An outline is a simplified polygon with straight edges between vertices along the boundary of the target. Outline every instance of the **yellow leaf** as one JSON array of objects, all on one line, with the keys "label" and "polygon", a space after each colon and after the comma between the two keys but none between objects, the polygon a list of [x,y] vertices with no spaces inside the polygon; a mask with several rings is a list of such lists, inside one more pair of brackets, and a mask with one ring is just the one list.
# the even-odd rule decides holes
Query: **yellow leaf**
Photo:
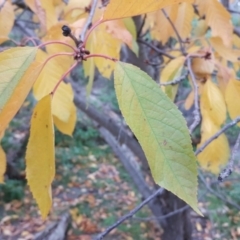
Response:
[{"label": "yellow leaf", "polygon": [[[228,84],[227,87],[225,94],[225,98],[227,106],[227,108],[229,112],[231,119],[233,119],[239,116],[240,116],[240,104],[238,104],[240,101],[240,81],[234,79],[230,79]],[[240,123],[238,123],[238,126],[240,126]]]},{"label": "yellow leaf", "polygon": [[194,1],[190,0],[159,0],[157,1],[153,0],[149,0],[141,1],[141,4],[139,1],[133,0],[112,0],[114,1],[110,1],[109,5],[107,7],[103,17],[104,20],[111,20],[121,18],[129,17],[139,15],[141,14],[155,11],[171,5],[179,3],[184,2],[192,3]]},{"label": "yellow leaf", "polygon": [[[63,65],[65,56],[60,56],[50,60],[46,65],[42,71],[40,75],[36,81],[33,88],[33,92],[36,99],[39,100],[48,94],[52,92],[54,88],[62,76],[68,69],[68,64]],[[52,102],[52,111],[54,115],[64,122],[67,122],[70,116],[71,110],[71,104],[73,101],[73,91],[70,84],[68,84],[61,82],[57,90],[54,95]],[[44,61],[48,56],[47,54],[41,51],[37,56],[37,60]]]},{"label": "yellow leaf", "polygon": [[7,128],[8,125],[20,108],[24,102],[34,83],[41,71],[43,66],[42,63],[38,62],[33,62],[28,69],[19,82],[19,84],[17,85],[8,101],[1,110],[0,113],[0,133]]},{"label": "yellow leaf", "polygon": [[87,15],[87,13],[85,13],[85,7],[87,7],[91,4],[91,0],[80,0],[82,1],[76,0],[69,0],[67,5],[64,9],[64,19],[69,22],[73,22],[82,17],[86,17]]},{"label": "yellow leaf", "polygon": [[[226,134],[221,134],[218,138],[212,141],[198,156],[198,160],[201,166],[205,169],[212,172],[212,173],[217,174],[219,173],[221,168],[226,164],[229,158],[230,152],[228,141],[225,135]],[[203,117],[201,129],[201,141],[199,145],[198,144],[198,148],[207,140],[217,132],[220,128],[216,126],[208,115],[208,113],[203,113],[202,115]]]},{"label": "yellow leaf", "polygon": [[207,58],[203,58],[197,57],[199,58],[193,58],[192,61],[192,69],[197,77],[202,78],[206,78],[207,76],[212,74],[214,70],[215,66],[215,60],[213,54],[207,49],[203,49],[198,51],[199,54],[204,56],[206,53],[210,54],[210,57],[206,59]]},{"label": "yellow leaf", "polygon": [[207,31],[208,27],[208,26],[205,19],[200,19],[199,21],[198,19],[197,25],[194,29],[193,27],[193,35],[196,37],[200,37],[204,36]]},{"label": "yellow leaf", "polygon": [[62,121],[58,118],[54,116],[53,117],[54,123],[58,130],[61,132],[70,136],[72,136],[72,134],[74,130],[76,123],[77,117],[76,108],[74,104],[72,103],[71,109],[70,116],[67,123]]},{"label": "yellow leaf", "polygon": [[[160,77],[160,82],[163,83],[171,81],[180,76],[182,71],[183,66],[185,61],[185,57],[184,56],[180,56],[170,61],[165,67],[162,71]],[[161,87],[164,92],[165,92],[172,101],[174,100],[177,92],[178,86],[179,85],[176,85],[172,86],[163,86]]]},{"label": "yellow leaf", "polygon": [[212,79],[208,79],[204,85],[203,88],[200,100],[200,104],[201,112],[207,112],[208,116],[214,124],[218,127],[219,127],[225,122],[226,118],[226,107],[225,103],[224,98],[220,90],[211,80]]},{"label": "yellow leaf", "polygon": [[189,37],[192,27],[191,23],[193,19],[194,15],[194,10],[192,4],[183,2],[179,5],[177,17],[174,24],[178,32],[182,39],[187,39],[185,38]]},{"label": "yellow leaf", "polygon": [[[106,26],[102,23],[97,29],[92,32],[88,40],[90,45],[91,43],[92,45],[92,53],[97,54],[102,54],[113,57],[114,58],[119,59],[120,55],[121,42],[117,39],[112,37],[112,35],[107,32],[106,31]],[[109,79],[111,75],[115,65],[116,64],[112,61],[103,59],[103,58],[98,57],[94,57],[94,62],[100,73],[105,77]]]},{"label": "yellow leaf", "polygon": [[225,66],[221,63],[218,61],[216,61],[216,66],[218,70],[217,75],[217,79],[219,87],[223,94],[224,96],[225,94],[225,92],[229,81],[232,77],[231,69],[230,69],[226,66]]},{"label": "yellow leaf", "polygon": [[222,57],[227,60],[232,62],[236,62],[238,61],[238,57],[240,57],[240,52],[233,49],[229,47],[226,47],[223,43],[220,37],[213,37],[209,39],[211,44],[217,53]]},{"label": "yellow leaf", "polygon": [[54,132],[51,109],[51,103],[52,95],[49,94],[40,100],[35,107],[32,116],[31,121],[30,136],[27,147],[26,158],[26,177],[31,191],[39,207],[42,217],[46,218],[51,208],[52,202],[52,197],[51,184],[54,178],[55,172],[55,164],[54,141]]},{"label": "yellow leaf", "polygon": [[6,155],[4,151],[0,145],[0,184],[3,183],[4,183],[4,176],[6,169],[6,161],[7,163]]},{"label": "yellow leaf", "polygon": [[233,43],[235,47],[240,48],[240,37],[235,34],[233,36]]},{"label": "yellow leaf", "polygon": [[131,48],[132,48],[133,38],[131,34],[126,28],[124,25],[123,20],[119,19],[121,20],[117,19],[119,20],[115,20],[106,22],[106,31],[112,35],[114,37],[125,43]]},{"label": "yellow leaf", "polygon": [[14,9],[12,5],[9,1],[0,0],[0,5],[1,7],[3,3],[3,7],[0,10],[0,44],[5,41],[3,37],[8,37],[8,35],[10,32],[14,24],[15,15],[14,14]]},{"label": "yellow leaf", "polygon": [[218,0],[195,0],[196,5],[197,3],[198,10],[201,16],[206,16],[206,21],[209,27],[211,27],[211,33],[213,37],[220,37],[223,41],[224,45],[229,47],[231,45],[233,32],[233,26],[231,20],[231,16],[230,14]]},{"label": "yellow leaf", "polygon": [[44,32],[49,29],[54,25],[57,23],[57,17],[54,6],[53,1],[54,0],[25,0],[26,3],[37,16],[41,24],[42,31]]},{"label": "yellow leaf", "polygon": [[184,56],[180,56],[170,61],[163,69],[161,73],[160,80],[160,82],[164,82],[162,83],[168,82],[174,80],[175,75],[179,70],[179,68],[182,69],[186,58]]},{"label": "yellow leaf", "polygon": [[[169,21],[165,16],[162,11],[163,10],[157,10],[159,11],[147,14],[146,25],[147,26],[148,24],[151,31],[151,37],[163,43],[164,44],[167,42],[170,37],[174,35],[174,31]],[[177,12],[179,7],[178,5],[174,5],[169,7],[164,8],[165,11],[173,23],[174,22],[175,22],[177,16]]]},{"label": "yellow leaf", "polygon": [[194,91],[191,91],[185,101],[184,106],[186,110],[189,110],[193,104],[194,100]]}]

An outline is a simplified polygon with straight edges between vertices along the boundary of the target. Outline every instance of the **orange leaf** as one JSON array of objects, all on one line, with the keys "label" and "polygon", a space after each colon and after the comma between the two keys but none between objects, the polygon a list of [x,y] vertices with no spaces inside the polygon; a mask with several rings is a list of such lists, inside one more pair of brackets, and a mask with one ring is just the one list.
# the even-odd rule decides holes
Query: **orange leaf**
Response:
[{"label": "orange leaf", "polygon": [[103,20],[110,20],[128,17],[134,16],[146,13],[155,11],[171,5],[179,3],[184,2],[192,3],[194,1],[190,0],[157,0],[159,1],[153,0],[145,0],[140,2],[135,0],[112,0],[107,7],[103,17]]}]

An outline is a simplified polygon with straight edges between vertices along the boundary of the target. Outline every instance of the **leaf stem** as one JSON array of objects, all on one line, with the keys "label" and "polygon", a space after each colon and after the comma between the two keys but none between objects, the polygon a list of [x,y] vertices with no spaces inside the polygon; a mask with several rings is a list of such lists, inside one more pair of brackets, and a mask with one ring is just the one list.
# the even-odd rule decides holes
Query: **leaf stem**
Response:
[{"label": "leaf stem", "polygon": [[85,38],[82,44],[82,47],[85,47],[87,41],[89,37],[89,36],[94,29],[99,25],[104,22],[102,18],[99,19],[99,20],[94,23],[87,33]]},{"label": "leaf stem", "polygon": [[69,73],[77,66],[78,62],[75,62],[62,76],[54,88],[52,92],[51,93],[53,97],[55,93],[60,84]]},{"label": "leaf stem", "polygon": [[61,44],[66,46],[70,48],[75,52],[77,51],[77,49],[73,47],[69,44],[61,41],[48,41],[50,42],[46,42],[39,45],[38,48],[41,48],[47,45],[54,44]]},{"label": "leaf stem", "polygon": [[60,56],[66,55],[69,56],[74,56],[74,53],[61,52],[53,55],[52,55],[48,58],[46,60],[43,64],[43,68],[48,62],[48,61],[55,57]]}]

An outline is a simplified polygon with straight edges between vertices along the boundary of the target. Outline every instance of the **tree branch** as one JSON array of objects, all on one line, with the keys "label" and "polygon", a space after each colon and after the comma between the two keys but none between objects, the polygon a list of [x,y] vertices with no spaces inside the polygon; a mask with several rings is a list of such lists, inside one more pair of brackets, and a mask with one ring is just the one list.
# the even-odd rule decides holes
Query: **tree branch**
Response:
[{"label": "tree branch", "polygon": [[239,121],[240,123],[240,116],[238,116],[238,117],[234,119],[234,120],[227,124],[215,134],[205,142],[204,143],[201,147],[196,150],[195,153],[196,156],[204,150],[213,140],[217,138],[228,129],[233,126],[237,124]]},{"label": "tree branch", "polygon": [[238,136],[238,137],[232,150],[231,156],[229,161],[227,165],[223,171],[219,174],[218,180],[221,181],[222,181],[228,177],[233,171],[234,166],[234,162],[240,143],[240,132]]},{"label": "tree branch", "polygon": [[198,87],[195,76],[192,69],[191,64],[191,57],[188,57],[187,60],[187,65],[191,78],[193,84],[194,92],[194,106],[195,108],[193,113],[194,115],[194,120],[192,124],[191,124],[189,128],[190,134],[192,134],[194,130],[199,124],[201,120],[201,116],[199,104],[199,99],[198,95],[199,95],[198,91]]},{"label": "tree branch", "polygon": [[162,9],[162,11],[164,15],[167,19],[172,27],[176,35],[179,42],[181,51],[183,55],[186,55],[187,54],[185,48],[183,44],[183,41],[179,33],[178,32],[178,31],[170,18],[164,9]]},{"label": "tree branch", "polygon": [[111,226],[109,227],[103,232],[97,236],[96,240],[102,240],[104,236],[105,236],[111,232],[111,231],[117,227],[123,222],[130,218],[139,211],[143,207],[149,202],[157,196],[161,194],[163,191],[162,187],[161,189],[160,187],[159,189],[140,204],[135,208],[127,214],[122,217],[115,223]]},{"label": "tree branch", "polygon": [[82,34],[81,32],[80,40],[83,42],[84,41],[87,30],[91,27],[92,23],[92,20],[94,16],[98,2],[98,0],[92,0],[91,7],[91,9],[87,20],[83,27]]},{"label": "tree branch", "polygon": [[149,43],[143,40],[140,39],[136,40],[140,43],[141,43],[151,48],[161,55],[163,55],[171,59],[174,59],[175,57],[165,52],[165,51],[158,48],[152,44]]}]

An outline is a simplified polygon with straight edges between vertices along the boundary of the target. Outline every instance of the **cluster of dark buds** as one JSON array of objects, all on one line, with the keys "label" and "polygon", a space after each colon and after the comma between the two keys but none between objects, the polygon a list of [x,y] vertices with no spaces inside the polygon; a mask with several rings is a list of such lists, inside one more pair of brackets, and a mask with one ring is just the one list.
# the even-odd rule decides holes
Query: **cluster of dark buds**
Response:
[{"label": "cluster of dark buds", "polygon": [[82,41],[79,40],[72,34],[71,30],[68,26],[64,25],[63,27],[62,25],[62,32],[63,36],[72,38],[72,39],[75,43],[77,47],[78,51],[76,51],[76,53],[74,57],[75,60],[86,60],[85,57],[90,54],[90,51],[89,51],[83,46]]}]

